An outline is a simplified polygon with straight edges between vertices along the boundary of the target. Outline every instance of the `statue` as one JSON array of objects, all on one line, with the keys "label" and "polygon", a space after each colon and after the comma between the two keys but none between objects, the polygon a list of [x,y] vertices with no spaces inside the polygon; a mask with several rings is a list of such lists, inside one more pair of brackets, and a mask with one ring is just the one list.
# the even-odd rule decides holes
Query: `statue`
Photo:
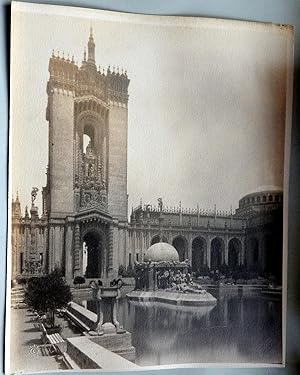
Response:
[{"label": "statue", "polygon": [[162,211],[163,207],[163,203],[162,198],[158,198],[158,205],[159,211]]},{"label": "statue", "polygon": [[95,169],[93,164],[90,164],[88,168],[88,177],[94,177],[95,175]]},{"label": "statue", "polygon": [[202,289],[202,287],[194,282],[190,273],[185,274],[180,271],[179,270],[176,274],[171,276],[170,279],[170,287],[167,289],[170,291],[175,291],[183,293],[202,294],[206,294],[206,291]]},{"label": "statue", "polygon": [[90,140],[86,148],[86,156],[90,158],[94,156],[94,154],[91,141]]},{"label": "statue", "polygon": [[33,206],[34,204],[35,199],[36,201],[37,193],[39,190],[37,187],[33,187],[32,189],[31,196],[31,200]]}]

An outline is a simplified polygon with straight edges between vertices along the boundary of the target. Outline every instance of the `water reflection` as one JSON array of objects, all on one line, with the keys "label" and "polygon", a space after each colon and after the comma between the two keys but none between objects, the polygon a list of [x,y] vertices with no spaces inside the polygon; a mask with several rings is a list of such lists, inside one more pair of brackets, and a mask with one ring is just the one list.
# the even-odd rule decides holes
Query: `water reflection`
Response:
[{"label": "water reflection", "polygon": [[[129,303],[126,298],[122,298],[119,302],[118,314],[119,320],[132,335],[132,340],[136,350],[136,363],[142,366],[187,363],[216,362],[250,362],[281,363],[281,302],[277,301],[264,299],[260,297],[220,297],[217,306],[189,308],[184,310],[164,305]],[[94,303],[92,301],[87,304],[89,309],[95,311]]]}]

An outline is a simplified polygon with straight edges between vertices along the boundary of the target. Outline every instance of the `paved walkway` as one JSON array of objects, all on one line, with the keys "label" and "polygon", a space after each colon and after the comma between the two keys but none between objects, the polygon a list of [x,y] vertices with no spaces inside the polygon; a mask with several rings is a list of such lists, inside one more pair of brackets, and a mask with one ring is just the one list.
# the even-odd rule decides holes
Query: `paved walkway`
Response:
[{"label": "paved walkway", "polygon": [[61,370],[66,368],[59,356],[44,356],[37,347],[38,345],[42,344],[41,335],[42,335],[39,329],[35,328],[31,319],[34,317],[34,314],[24,309],[11,309],[11,359],[10,372],[13,373],[21,371],[31,372],[36,371]]}]

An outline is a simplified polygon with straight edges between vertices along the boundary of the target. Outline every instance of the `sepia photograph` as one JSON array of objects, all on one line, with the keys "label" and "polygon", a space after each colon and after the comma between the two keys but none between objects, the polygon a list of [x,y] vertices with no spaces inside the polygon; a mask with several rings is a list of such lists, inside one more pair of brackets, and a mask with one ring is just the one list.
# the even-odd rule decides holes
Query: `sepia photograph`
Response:
[{"label": "sepia photograph", "polygon": [[237,366],[283,366],[285,362],[288,167],[290,142],[294,31],[292,26],[196,17],[154,16],[121,13],[79,8],[12,2],[9,186],[9,238],[7,250],[6,370],[8,374],[48,371],[101,369],[107,371],[170,367]]}]

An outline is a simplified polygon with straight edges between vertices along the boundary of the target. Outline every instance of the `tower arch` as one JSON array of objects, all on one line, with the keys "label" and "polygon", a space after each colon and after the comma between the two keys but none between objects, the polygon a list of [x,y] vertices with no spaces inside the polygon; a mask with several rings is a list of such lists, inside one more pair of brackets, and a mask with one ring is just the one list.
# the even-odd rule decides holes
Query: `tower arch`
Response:
[{"label": "tower arch", "polygon": [[83,275],[87,278],[99,278],[103,277],[104,273],[104,240],[100,233],[96,231],[92,230],[86,233],[83,237],[83,258],[82,267]]}]

